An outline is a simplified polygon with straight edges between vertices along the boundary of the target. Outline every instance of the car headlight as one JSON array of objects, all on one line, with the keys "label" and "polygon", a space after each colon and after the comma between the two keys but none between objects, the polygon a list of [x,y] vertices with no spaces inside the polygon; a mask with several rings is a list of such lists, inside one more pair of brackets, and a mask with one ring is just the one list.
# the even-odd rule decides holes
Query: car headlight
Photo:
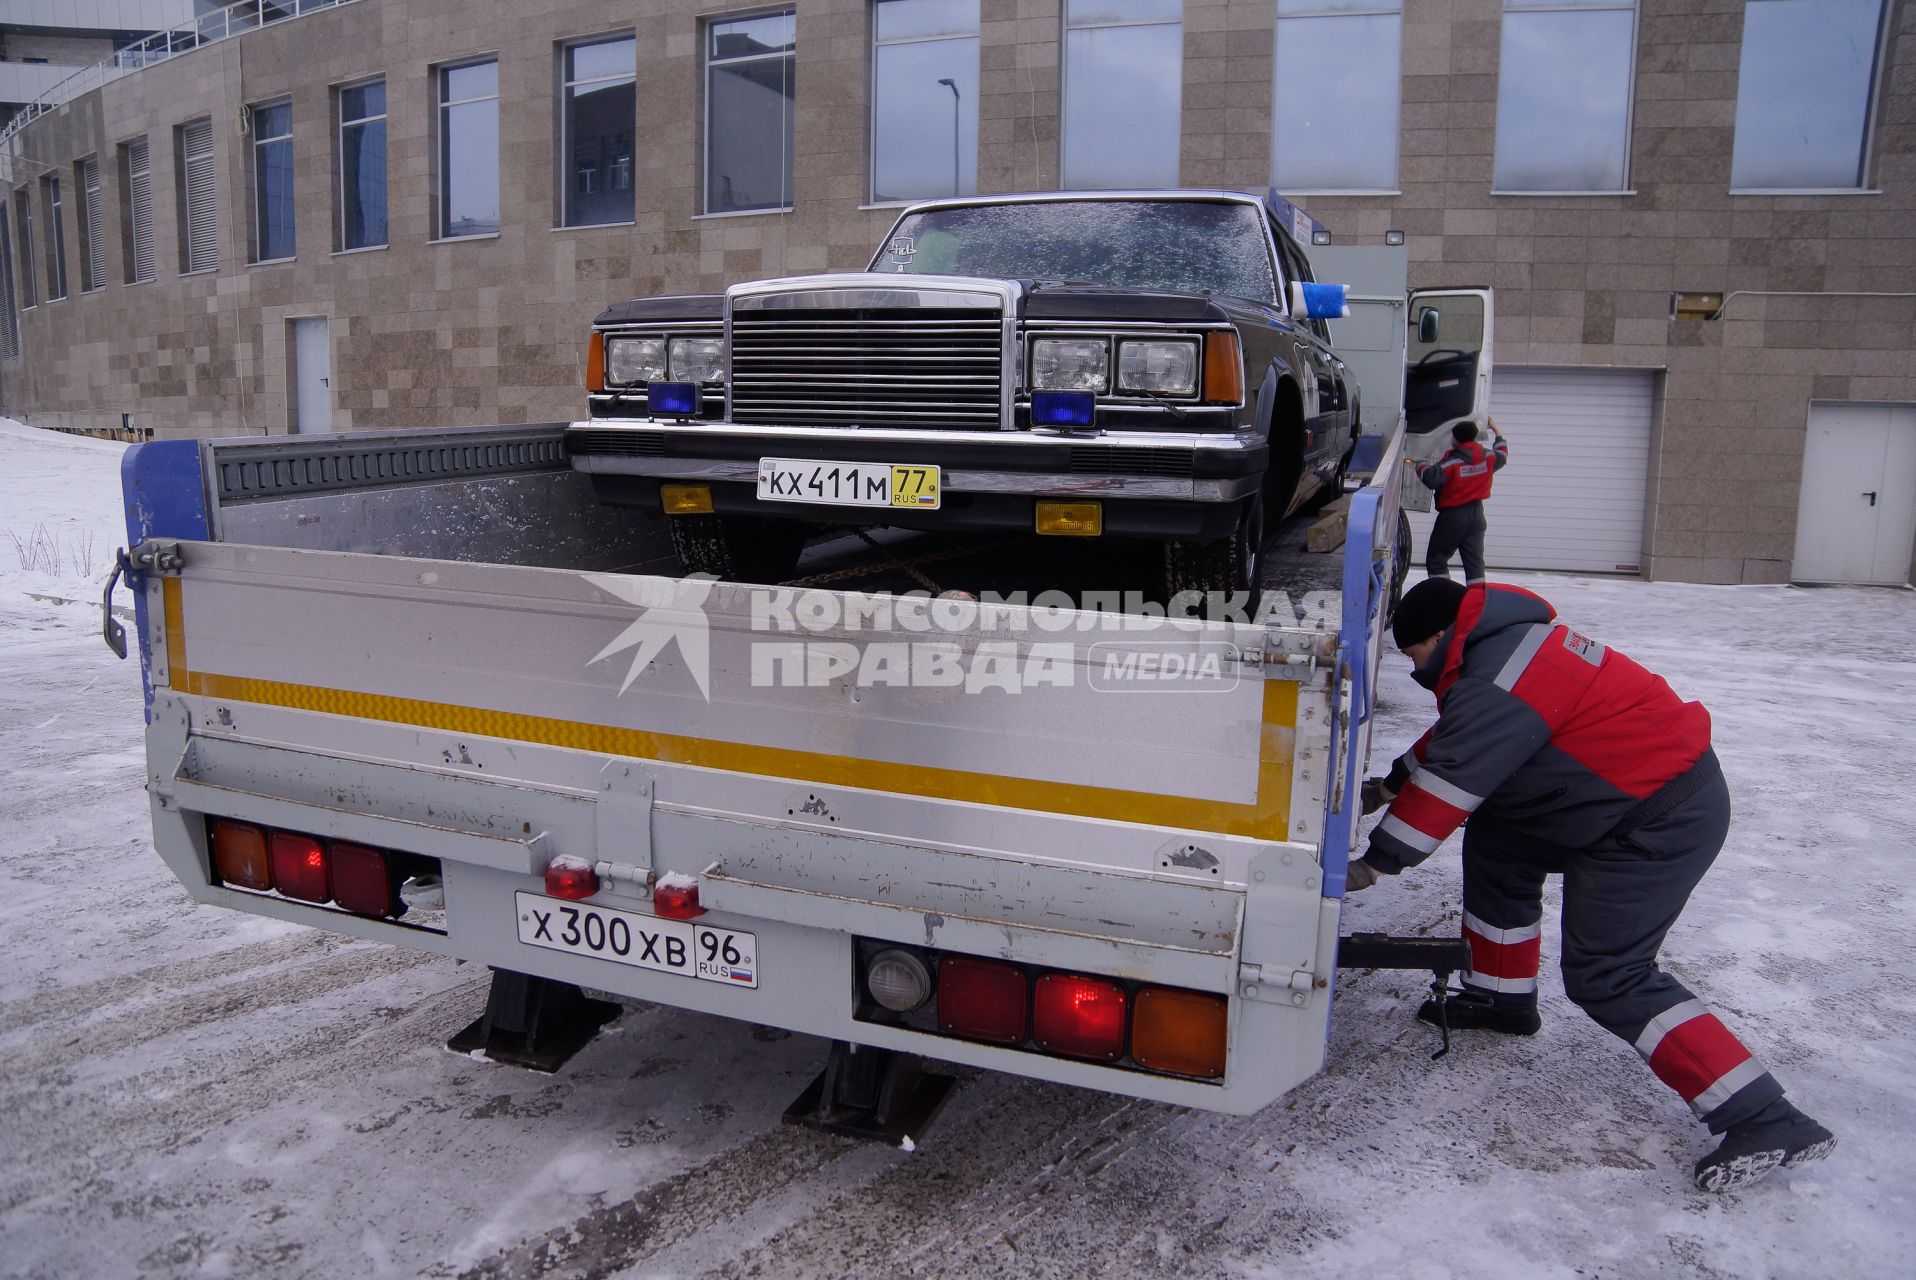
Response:
[{"label": "car headlight", "polygon": [[605,345],[605,361],[607,382],[624,385],[664,380],[667,376],[667,350],[664,338],[607,338]]},{"label": "car headlight", "polygon": [[1133,340],[1119,343],[1118,391],[1136,391],[1159,395],[1186,396],[1196,393],[1199,348],[1196,343],[1187,341]]},{"label": "car headlight", "polygon": [[1104,340],[1080,340],[1040,339],[1033,342],[1031,383],[1033,390],[1104,392],[1108,385],[1108,347]]},{"label": "car headlight", "polygon": [[725,349],[723,339],[714,337],[672,338],[669,345],[669,363],[672,380],[697,384],[722,381],[725,370]]}]

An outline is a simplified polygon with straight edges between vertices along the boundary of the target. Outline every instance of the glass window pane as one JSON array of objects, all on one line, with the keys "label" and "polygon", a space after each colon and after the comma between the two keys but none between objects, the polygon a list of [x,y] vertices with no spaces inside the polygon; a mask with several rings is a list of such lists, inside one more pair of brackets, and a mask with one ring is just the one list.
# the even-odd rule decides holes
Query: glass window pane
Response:
[{"label": "glass window pane", "polygon": [[497,62],[486,62],[478,64],[446,69],[445,75],[444,99],[451,101],[494,95],[498,92]]},{"label": "glass window pane", "polygon": [[[1389,10],[1402,12],[1401,0],[1277,0],[1277,11],[1280,16],[1329,13],[1356,10]],[[1566,3],[1584,3],[1588,0],[1565,0]]]},{"label": "glass window pane", "polygon": [[290,133],[291,123],[291,104],[279,104],[271,106],[254,108],[254,137],[259,138],[270,138]]},{"label": "glass window pane", "polygon": [[721,212],[788,207],[792,201],[792,179],[794,64],[790,55],[711,66],[708,82],[708,148],[706,183],[706,212]]},{"label": "glass window pane", "polygon": [[498,101],[490,100],[454,105],[445,110],[441,142],[441,165],[443,192],[442,237],[497,233],[500,229]]},{"label": "glass window pane", "polygon": [[387,240],[386,120],[382,119],[343,129],[341,139],[342,220],[342,248],[349,249],[385,244]]},{"label": "glass window pane", "polygon": [[716,59],[749,56],[791,50],[795,42],[795,19],[792,11],[759,17],[712,23],[709,28],[709,58]]},{"label": "glass window pane", "polygon": [[1131,22],[1182,22],[1184,0],[1066,0],[1066,21],[1069,26]]},{"label": "glass window pane", "polygon": [[1276,24],[1272,181],[1282,190],[1391,190],[1398,182],[1399,106],[1402,18],[1400,13],[1350,16],[1284,18]]},{"label": "glass window pane", "polygon": [[571,46],[566,51],[566,75],[569,82],[633,75],[635,68],[635,39],[626,38],[590,44]]},{"label": "glass window pane", "polygon": [[979,32],[980,0],[877,0],[874,9],[874,37],[880,41],[956,35],[975,35]]},{"label": "glass window pane", "polygon": [[383,82],[345,88],[340,91],[341,115],[343,121],[357,120],[385,114],[385,86]]},{"label": "glass window pane", "polygon": [[939,40],[879,46],[875,51],[874,83],[874,199],[883,201],[975,193],[977,189],[977,124],[980,44],[976,38]]},{"label": "glass window pane", "polygon": [[1153,188],[1177,186],[1181,111],[1182,23],[1067,30],[1065,39],[1063,186],[1067,188]]},{"label": "glass window pane", "polygon": [[565,186],[564,225],[575,226],[630,221],[634,215],[633,165],[636,100],[633,80],[627,79],[567,90],[566,121],[567,152],[562,177]]},{"label": "glass window pane", "polygon": [[1880,39],[1883,0],[1754,0],[1746,5],[1740,61],[1731,182],[1734,188],[1851,188],[1861,186],[1870,97]]},{"label": "glass window pane", "polygon": [[1495,187],[1508,191],[1617,191],[1625,187],[1635,10],[1504,13],[1495,152]]}]

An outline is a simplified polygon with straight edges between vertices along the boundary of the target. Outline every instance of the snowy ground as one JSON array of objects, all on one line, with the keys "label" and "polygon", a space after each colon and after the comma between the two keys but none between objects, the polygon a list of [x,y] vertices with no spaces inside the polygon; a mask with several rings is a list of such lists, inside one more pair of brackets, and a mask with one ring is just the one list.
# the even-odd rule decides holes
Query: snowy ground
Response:
[{"label": "snowy ground", "polygon": [[[116,447],[0,424],[0,1024],[0,1273],[9,1276],[1039,1276],[1541,1278],[1911,1276],[1916,1263],[1916,832],[1908,805],[1916,786],[1916,597],[1907,592],[1700,587],[1523,574],[1571,620],[1657,669],[1712,709],[1738,812],[1729,847],[1668,942],[1665,962],[1709,998],[1843,1142],[1833,1161],[1725,1198],[1690,1191],[1686,1171],[1708,1140],[1630,1052],[1580,1016],[1546,976],[1544,1033],[1528,1042],[1472,1037],[1432,1064],[1433,1035],[1410,1015],[1422,986],[1412,975],[1345,975],[1326,1073],[1252,1119],[1223,1117],[988,1075],[970,1075],[930,1139],[911,1155],[781,1127],[777,1117],[823,1058],[817,1041],[638,1004],[555,1078],[476,1063],[439,1047],[482,1006],[486,975],[452,963],[191,904],[151,851],[141,774],[138,672],[100,644],[94,600],[118,531]],[[1455,849],[1353,901],[1351,928],[1448,932],[1459,916]],[[1392,660],[1379,748],[1393,753],[1424,724],[1430,703]]]}]

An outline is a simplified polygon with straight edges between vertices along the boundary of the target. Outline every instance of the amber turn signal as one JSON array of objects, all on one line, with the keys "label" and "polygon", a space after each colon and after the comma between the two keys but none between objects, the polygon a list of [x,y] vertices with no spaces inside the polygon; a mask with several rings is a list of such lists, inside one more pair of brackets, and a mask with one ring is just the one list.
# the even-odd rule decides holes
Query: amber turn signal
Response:
[{"label": "amber turn signal", "polygon": [[1131,1036],[1131,1058],[1148,1070],[1201,1078],[1222,1077],[1226,1059],[1227,1001],[1223,996],[1146,986],[1136,991]]},{"label": "amber turn signal", "polygon": [[586,363],[585,385],[588,392],[601,393],[605,390],[605,368],[604,335],[596,331],[590,334]]},{"label": "amber turn signal", "polygon": [[1035,533],[1042,535],[1090,537],[1100,535],[1102,530],[1101,502],[1078,502],[1074,503],[1038,501],[1035,507]]},{"label": "amber turn signal", "polygon": [[1242,351],[1236,331],[1214,331],[1206,335],[1204,347],[1204,380],[1202,390],[1203,401],[1210,403],[1240,404],[1244,398],[1244,377]]},{"label": "amber turn signal", "polygon": [[700,484],[663,484],[661,488],[661,498],[664,512],[669,515],[712,513],[714,509],[710,486]]}]

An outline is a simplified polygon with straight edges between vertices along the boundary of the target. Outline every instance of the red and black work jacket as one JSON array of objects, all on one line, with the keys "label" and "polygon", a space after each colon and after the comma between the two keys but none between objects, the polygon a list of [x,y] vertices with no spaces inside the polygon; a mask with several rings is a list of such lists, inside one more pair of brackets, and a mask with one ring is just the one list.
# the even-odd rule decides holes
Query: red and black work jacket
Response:
[{"label": "red and black work jacket", "polygon": [[1681,700],[1663,679],[1623,655],[1556,622],[1553,607],[1534,594],[1512,586],[1478,584],[1467,589],[1455,622],[1417,678],[1436,692],[1440,718],[1392,768],[1386,784],[1397,793],[1383,821],[1372,833],[1365,861],[1390,874],[1421,862],[1474,813],[1483,813],[1540,839],[1572,850],[1595,844],[1649,797],[1696,766],[1710,746],[1710,717],[1703,705]]},{"label": "red and black work jacket", "polygon": [[1420,468],[1418,474],[1421,481],[1435,492],[1435,505],[1440,511],[1487,499],[1491,495],[1493,474],[1508,462],[1508,444],[1499,437],[1493,450],[1488,450],[1475,441],[1456,444],[1437,460]]}]

